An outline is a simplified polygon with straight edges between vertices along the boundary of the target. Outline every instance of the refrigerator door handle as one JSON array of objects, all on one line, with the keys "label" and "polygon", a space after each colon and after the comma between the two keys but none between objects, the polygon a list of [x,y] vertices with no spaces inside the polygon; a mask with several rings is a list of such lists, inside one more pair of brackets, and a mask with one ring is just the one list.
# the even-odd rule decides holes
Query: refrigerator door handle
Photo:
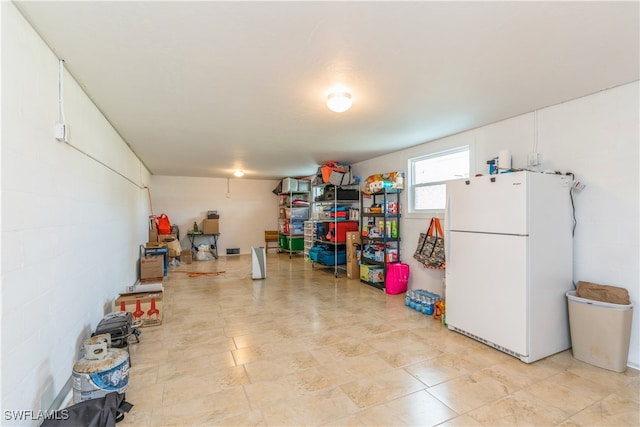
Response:
[{"label": "refrigerator door handle", "polygon": [[[449,262],[450,258],[449,257],[449,243],[448,245],[450,234],[449,226],[450,208],[450,203],[451,201],[449,192],[447,192],[446,197],[444,217],[444,244],[445,262]],[[447,270],[445,266],[445,275]]]}]

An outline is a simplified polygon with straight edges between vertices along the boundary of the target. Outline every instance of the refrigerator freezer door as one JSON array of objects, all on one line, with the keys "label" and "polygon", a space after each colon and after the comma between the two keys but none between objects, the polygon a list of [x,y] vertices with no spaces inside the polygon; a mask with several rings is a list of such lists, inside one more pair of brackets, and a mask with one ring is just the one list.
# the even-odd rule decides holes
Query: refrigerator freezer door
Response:
[{"label": "refrigerator freezer door", "polygon": [[528,174],[524,172],[497,175],[483,176],[447,182],[447,213],[445,224],[446,230],[481,232],[505,234],[525,235],[529,234],[528,229],[527,202],[527,186]]},{"label": "refrigerator freezer door", "polygon": [[454,329],[498,347],[518,356],[527,356],[529,351],[528,332],[527,270],[528,248],[528,237],[507,235],[458,232],[449,232],[449,244],[452,249],[447,260],[446,279],[446,319],[450,329]]}]

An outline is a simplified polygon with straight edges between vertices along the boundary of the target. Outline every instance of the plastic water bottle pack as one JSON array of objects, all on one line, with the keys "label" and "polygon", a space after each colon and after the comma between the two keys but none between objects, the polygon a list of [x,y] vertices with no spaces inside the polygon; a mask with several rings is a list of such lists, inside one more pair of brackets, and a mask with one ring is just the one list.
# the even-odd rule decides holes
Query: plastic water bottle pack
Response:
[{"label": "plastic water bottle pack", "polygon": [[437,294],[421,289],[409,290],[406,292],[405,305],[415,310],[424,314],[431,315],[434,313],[434,309],[436,301],[441,301],[441,297]]}]

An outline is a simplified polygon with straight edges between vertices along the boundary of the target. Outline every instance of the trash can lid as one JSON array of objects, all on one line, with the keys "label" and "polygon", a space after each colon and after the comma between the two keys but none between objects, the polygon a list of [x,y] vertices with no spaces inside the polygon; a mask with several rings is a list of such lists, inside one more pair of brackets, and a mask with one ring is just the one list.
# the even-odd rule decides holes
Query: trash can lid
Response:
[{"label": "trash can lid", "polygon": [[605,302],[587,299],[576,296],[576,290],[565,293],[570,302],[593,305],[596,306],[619,310],[625,310],[632,309],[633,304],[624,305]]}]

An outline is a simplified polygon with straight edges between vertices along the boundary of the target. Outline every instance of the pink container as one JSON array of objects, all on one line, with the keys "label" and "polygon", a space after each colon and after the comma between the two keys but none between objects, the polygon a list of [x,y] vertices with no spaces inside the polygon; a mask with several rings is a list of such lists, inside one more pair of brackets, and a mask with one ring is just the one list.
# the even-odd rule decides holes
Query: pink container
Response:
[{"label": "pink container", "polygon": [[387,269],[385,281],[385,292],[388,294],[399,294],[407,291],[407,287],[410,270],[408,264],[400,263],[387,264]]}]

